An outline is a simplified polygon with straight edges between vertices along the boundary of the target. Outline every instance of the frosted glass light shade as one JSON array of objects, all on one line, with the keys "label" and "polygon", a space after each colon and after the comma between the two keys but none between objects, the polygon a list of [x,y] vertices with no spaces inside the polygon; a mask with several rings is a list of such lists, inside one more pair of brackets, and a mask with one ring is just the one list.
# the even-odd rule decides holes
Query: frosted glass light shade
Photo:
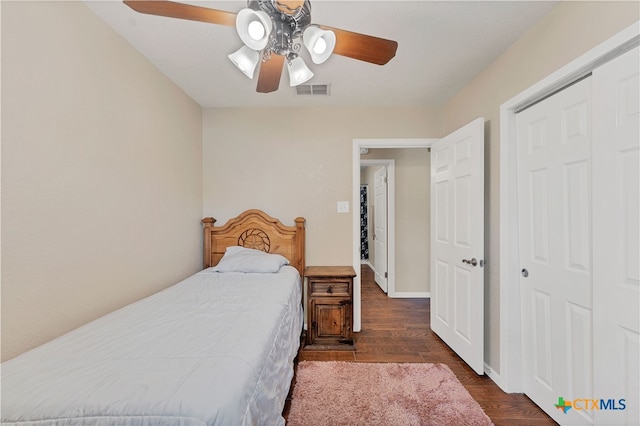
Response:
[{"label": "frosted glass light shade", "polygon": [[258,11],[246,8],[239,11],[236,17],[236,29],[239,36],[245,45],[254,50],[261,50],[267,45],[273,24],[268,14],[262,11]]},{"label": "frosted glass light shade", "polygon": [[289,75],[290,81],[290,86],[293,87],[306,82],[314,76],[313,72],[308,68],[304,61],[301,57],[297,57],[291,61],[287,61],[287,67]]},{"label": "frosted glass light shade", "polygon": [[248,77],[252,79],[257,65],[259,61],[259,52],[250,48],[247,46],[242,46],[240,49],[233,53],[228,56],[229,58],[239,70],[240,70]]},{"label": "frosted glass light shade", "polygon": [[322,29],[316,26],[308,26],[303,33],[303,42],[310,54],[312,61],[316,64],[324,63],[331,55],[335,47],[336,41],[336,37],[334,32]]}]

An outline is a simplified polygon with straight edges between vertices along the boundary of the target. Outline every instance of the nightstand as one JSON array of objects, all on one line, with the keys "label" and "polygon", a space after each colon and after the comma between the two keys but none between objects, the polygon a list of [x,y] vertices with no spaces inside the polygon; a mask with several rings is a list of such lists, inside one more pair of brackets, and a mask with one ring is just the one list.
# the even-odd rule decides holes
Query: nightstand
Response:
[{"label": "nightstand", "polygon": [[357,275],[351,266],[309,266],[304,269],[307,282],[307,329],[305,350],[355,350],[352,333],[353,301],[353,278]]}]

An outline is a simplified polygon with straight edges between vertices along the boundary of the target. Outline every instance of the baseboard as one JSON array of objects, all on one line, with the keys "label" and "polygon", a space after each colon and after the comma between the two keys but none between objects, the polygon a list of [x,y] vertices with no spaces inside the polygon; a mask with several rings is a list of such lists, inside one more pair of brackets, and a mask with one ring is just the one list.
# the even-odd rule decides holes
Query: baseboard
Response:
[{"label": "baseboard", "polygon": [[373,271],[374,269],[374,267],[373,266],[368,259],[361,259],[361,265],[365,265],[369,266]]},{"label": "baseboard", "polygon": [[430,298],[430,292],[396,292],[392,293],[389,293],[388,296],[392,298]]}]

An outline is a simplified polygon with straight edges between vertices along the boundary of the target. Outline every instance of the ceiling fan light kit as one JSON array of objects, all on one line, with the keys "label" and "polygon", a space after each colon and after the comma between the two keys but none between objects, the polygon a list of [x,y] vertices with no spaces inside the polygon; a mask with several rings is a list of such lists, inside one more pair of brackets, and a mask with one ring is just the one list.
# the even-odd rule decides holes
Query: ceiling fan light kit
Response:
[{"label": "ceiling fan light kit", "polygon": [[244,46],[228,56],[234,65],[249,78],[253,78],[257,65],[261,62],[257,91],[263,93],[273,92],[278,89],[283,66],[286,60],[291,87],[297,86],[308,81],[314,75],[299,55],[304,45],[315,65],[324,63],[331,55],[335,54],[383,66],[396,55],[397,42],[380,38],[324,26],[311,24],[311,6],[309,0],[247,0],[247,6],[236,14],[204,7],[162,0],[124,0],[125,5],[140,13],[198,21],[222,25],[235,25],[238,34]]},{"label": "ceiling fan light kit", "polygon": [[[247,47],[259,51],[263,61],[268,61],[273,54],[285,56],[289,75],[290,86],[294,87],[307,81],[314,75],[299,54],[302,44],[306,47],[310,54],[314,63],[322,63],[330,56],[335,45],[335,34],[331,31],[327,31],[311,25],[311,8],[309,0],[284,2],[276,0],[249,0],[247,8],[240,10],[237,16],[236,23],[237,32],[240,38]],[[242,70],[236,61],[232,62]]]}]

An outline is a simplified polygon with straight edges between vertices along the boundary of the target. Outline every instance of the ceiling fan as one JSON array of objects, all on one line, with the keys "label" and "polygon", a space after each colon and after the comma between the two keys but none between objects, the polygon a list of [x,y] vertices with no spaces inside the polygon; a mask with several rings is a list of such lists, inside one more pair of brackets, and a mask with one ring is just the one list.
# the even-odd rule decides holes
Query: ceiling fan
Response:
[{"label": "ceiling fan", "polygon": [[247,0],[247,7],[236,13],[187,4],[163,0],[124,0],[125,4],[134,10],[141,13],[230,26],[235,26],[239,36],[244,44],[239,50],[229,55],[229,59],[249,78],[253,78],[256,67],[261,62],[256,92],[267,93],[278,90],[282,70],[286,60],[291,86],[296,86],[309,80],[313,74],[299,54],[303,46],[307,49],[313,62],[317,64],[327,61],[331,53],[383,66],[394,57],[398,46],[397,42],[390,40],[311,23],[311,6],[309,0]]}]

